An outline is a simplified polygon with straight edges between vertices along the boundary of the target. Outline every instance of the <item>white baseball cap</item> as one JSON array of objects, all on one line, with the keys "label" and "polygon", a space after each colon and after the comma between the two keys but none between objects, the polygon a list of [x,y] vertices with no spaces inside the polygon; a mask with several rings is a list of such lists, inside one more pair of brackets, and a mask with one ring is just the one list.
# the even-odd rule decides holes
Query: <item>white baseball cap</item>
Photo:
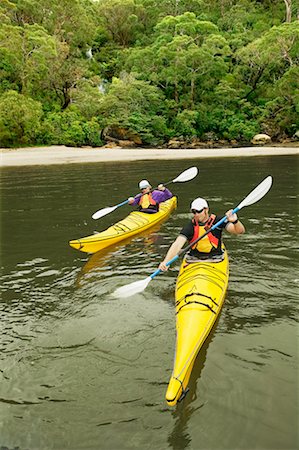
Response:
[{"label": "white baseball cap", "polygon": [[141,180],[139,184],[139,188],[142,189],[149,187],[151,187],[150,183],[146,180]]},{"label": "white baseball cap", "polygon": [[191,210],[195,210],[199,211],[203,209],[204,208],[208,208],[208,204],[206,200],[202,198],[199,197],[192,201],[190,208]]}]

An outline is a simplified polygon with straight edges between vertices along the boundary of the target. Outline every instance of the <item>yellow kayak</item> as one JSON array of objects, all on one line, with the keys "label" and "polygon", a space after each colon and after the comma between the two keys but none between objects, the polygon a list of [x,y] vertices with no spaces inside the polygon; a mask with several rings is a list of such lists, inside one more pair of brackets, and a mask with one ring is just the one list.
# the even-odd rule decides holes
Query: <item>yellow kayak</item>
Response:
[{"label": "yellow kayak", "polygon": [[69,241],[69,245],[74,248],[83,252],[90,253],[94,253],[118,242],[142,232],[156,225],[165,220],[176,207],[177,205],[177,197],[172,197],[172,198],[160,204],[158,213],[148,214],[137,211],[133,211],[124,219],[113,225],[104,231],[82,238]]},{"label": "yellow kayak", "polygon": [[196,357],[200,349],[210,332],[220,312],[225,296],[228,283],[229,271],[229,266],[227,253],[225,250],[225,256],[223,261],[219,262],[199,262],[187,264],[185,260],[182,262],[176,286],[176,347],[175,358],[173,371],[166,394],[166,400],[169,405],[173,406],[185,396],[189,380]]}]

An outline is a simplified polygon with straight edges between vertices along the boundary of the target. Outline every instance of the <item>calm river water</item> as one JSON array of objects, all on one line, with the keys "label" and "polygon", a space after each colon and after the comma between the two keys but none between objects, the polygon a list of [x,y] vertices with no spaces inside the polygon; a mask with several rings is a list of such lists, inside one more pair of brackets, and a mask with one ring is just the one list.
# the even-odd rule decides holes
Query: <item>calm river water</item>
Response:
[{"label": "calm river water", "polygon": [[[298,449],[298,270],[298,243],[296,231],[298,204],[298,160],[295,156],[267,157],[124,163],[108,163],[6,168],[1,173],[2,216],[1,278],[0,441],[0,449],[34,450],[67,449],[97,450],[156,449],[190,450]],[[241,211],[240,216],[248,231],[242,236],[224,236],[230,257],[230,281],[225,303],[219,320],[199,355],[191,378],[189,395],[176,408],[168,408],[164,398],[173,363],[175,338],[174,291],[179,262],[169,272],[156,277],[144,292],[128,299],[116,299],[111,296],[116,287],[144,278],[154,271],[167,249],[189,217],[189,203],[196,196],[206,196],[213,211],[221,214],[238,203],[268,175],[273,175],[274,184],[270,192],[258,203]],[[200,175],[191,182],[172,185],[172,190],[179,198],[178,208],[160,228],[91,257],[69,247],[67,241],[100,231],[127,215],[129,207],[125,206],[96,222],[90,216],[101,207],[115,205],[138,191],[137,185],[141,178],[149,178],[153,185],[173,179],[185,169],[195,165],[199,167]]]}]

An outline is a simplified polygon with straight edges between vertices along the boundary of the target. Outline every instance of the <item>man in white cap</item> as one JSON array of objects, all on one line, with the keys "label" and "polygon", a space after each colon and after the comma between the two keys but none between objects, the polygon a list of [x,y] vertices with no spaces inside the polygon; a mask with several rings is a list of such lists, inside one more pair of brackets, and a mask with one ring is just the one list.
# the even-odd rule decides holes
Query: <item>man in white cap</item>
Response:
[{"label": "man in white cap", "polygon": [[158,189],[151,191],[152,188],[150,184],[147,180],[140,180],[139,186],[141,193],[134,197],[129,197],[128,202],[131,206],[138,205],[138,210],[142,212],[148,213],[150,214],[158,212],[159,208],[159,204],[171,198],[173,195],[163,184],[159,184]]},{"label": "man in white cap", "polygon": [[[205,199],[198,197],[191,204],[191,211],[193,215],[192,219],[181,231],[179,235],[169,249],[164,260],[160,263],[159,268],[164,271],[168,270],[167,262],[177,255],[187,241],[190,244],[203,234],[222,218],[213,214],[209,214],[209,206]],[[209,233],[202,239],[195,243],[187,255],[187,262],[195,262],[205,260],[221,261],[223,259],[222,240],[222,233],[223,229],[233,234],[240,234],[245,233],[245,228],[238,218],[236,214],[232,214],[232,210],[226,211],[227,221]]]}]

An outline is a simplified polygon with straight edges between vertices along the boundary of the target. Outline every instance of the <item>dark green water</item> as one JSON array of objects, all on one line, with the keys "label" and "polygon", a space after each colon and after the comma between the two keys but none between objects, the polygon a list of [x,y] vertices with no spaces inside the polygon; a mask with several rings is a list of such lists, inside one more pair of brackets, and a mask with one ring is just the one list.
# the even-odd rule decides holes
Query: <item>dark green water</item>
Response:
[{"label": "dark green water", "polygon": [[[82,449],[124,450],[128,449],[189,450],[298,449],[298,237],[296,232],[298,205],[298,158],[287,157],[270,157],[95,164],[7,168],[1,172],[1,272],[0,447],[19,450]],[[175,343],[174,290],[179,264],[175,264],[172,270],[155,278],[143,293],[127,299],[115,299],[110,295],[117,287],[145,277],[154,271],[182,226],[188,219],[189,202],[196,196],[208,198],[212,211],[221,214],[238,203],[268,175],[273,175],[274,184],[267,196],[255,205],[241,210],[240,217],[248,231],[242,236],[227,235],[225,240],[230,256],[230,284],[220,319],[200,353],[190,381],[190,392],[184,401],[172,409],[166,405],[164,398],[173,363]],[[116,204],[138,191],[137,184],[141,178],[149,178],[153,185],[173,179],[185,169],[194,165],[200,168],[200,176],[191,182],[171,186],[179,198],[178,208],[161,228],[90,258],[68,246],[68,240],[85,236],[103,229],[125,216],[130,209],[126,206],[95,223],[91,218],[92,213],[102,207]]]}]

